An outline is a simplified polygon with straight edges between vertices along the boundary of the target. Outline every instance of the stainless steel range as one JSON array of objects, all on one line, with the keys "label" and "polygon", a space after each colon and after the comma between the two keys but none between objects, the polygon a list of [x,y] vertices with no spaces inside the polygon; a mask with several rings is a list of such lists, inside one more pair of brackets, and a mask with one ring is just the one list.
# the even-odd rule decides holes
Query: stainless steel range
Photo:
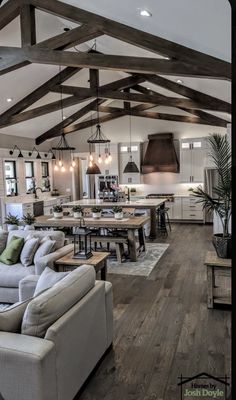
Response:
[{"label": "stainless steel range", "polygon": [[172,193],[151,193],[153,194],[149,194],[145,197],[148,199],[153,199],[151,198],[159,199],[166,198],[168,202],[174,202],[174,194]]}]

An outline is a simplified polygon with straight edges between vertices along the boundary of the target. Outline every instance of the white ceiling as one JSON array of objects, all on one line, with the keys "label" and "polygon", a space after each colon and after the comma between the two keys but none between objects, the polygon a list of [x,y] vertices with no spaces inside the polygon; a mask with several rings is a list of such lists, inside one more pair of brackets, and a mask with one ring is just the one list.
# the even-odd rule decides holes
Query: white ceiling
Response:
[{"label": "white ceiling", "polygon": [[[89,0],[64,0],[65,3],[71,4],[118,21],[153,34],[173,41],[227,61],[231,61],[231,9],[228,0],[119,0]],[[0,77],[0,112],[4,111],[49,79],[58,72],[58,66],[42,65],[33,64],[1,76]],[[4,134],[35,138],[61,121],[61,112],[55,112],[12,126],[0,130]],[[184,85],[230,102],[231,87],[229,82],[211,79],[189,78],[182,78]],[[40,41],[63,32],[64,26],[73,27],[77,24],[37,10],[36,16],[37,28],[37,40]],[[139,56],[155,57],[159,56],[103,35],[97,39],[97,50],[106,53]],[[20,38],[19,19],[18,17],[0,32],[0,45],[11,46],[20,46]],[[72,85],[88,86],[88,71],[82,71],[69,79],[66,83]],[[100,84],[104,84],[128,75],[127,74],[109,71],[101,71]],[[50,93],[30,108],[46,104],[59,98],[59,94]],[[145,83],[143,85],[152,89],[173,97],[182,97],[152,84]],[[64,113],[67,117],[87,103],[82,104],[64,109]],[[152,12],[151,18],[139,16],[139,8],[146,8]],[[89,42],[78,48],[85,50],[92,47],[93,42]],[[213,113],[229,120],[229,116],[221,113]],[[12,103],[5,102],[8,97],[14,98]],[[168,79],[176,80],[178,76],[167,76]]]}]

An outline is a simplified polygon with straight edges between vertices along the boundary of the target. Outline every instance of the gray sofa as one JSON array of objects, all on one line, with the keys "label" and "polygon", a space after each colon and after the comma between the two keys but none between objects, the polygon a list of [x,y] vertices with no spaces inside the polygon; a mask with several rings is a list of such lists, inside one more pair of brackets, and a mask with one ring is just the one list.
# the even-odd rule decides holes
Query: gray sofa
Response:
[{"label": "gray sofa", "polygon": [[[74,295],[73,305],[48,328],[44,338],[15,333],[0,332],[0,392],[4,399],[9,400],[72,400],[100,359],[113,342],[113,310],[112,287],[111,282],[95,281],[95,272],[92,266],[87,265],[73,270],[73,284],[66,284],[69,291],[69,296]],[[63,306],[67,297],[60,286],[50,288],[34,299],[40,303],[39,314],[44,322],[45,316],[42,310],[46,308],[50,316],[55,308],[58,313],[59,304]],[[24,279],[32,283],[32,291],[38,281],[36,276],[30,276]],[[27,297],[25,293],[21,291],[21,298]],[[25,285],[20,290],[24,291]]]},{"label": "gray sofa", "polygon": [[[12,265],[7,265],[0,262],[0,302],[5,303],[14,303],[19,301],[19,284],[22,279],[29,275],[35,274],[40,275],[46,266],[54,268],[54,262],[72,250],[73,246],[71,244],[64,246],[65,240],[65,234],[60,231],[30,231],[33,232],[34,236],[40,237],[49,236],[56,241],[55,247],[55,251],[46,256],[40,258],[40,260],[34,265],[26,267],[19,263]],[[7,239],[7,243],[10,241],[13,235],[23,237],[29,236],[29,231],[17,230],[15,231],[9,231]]]}]

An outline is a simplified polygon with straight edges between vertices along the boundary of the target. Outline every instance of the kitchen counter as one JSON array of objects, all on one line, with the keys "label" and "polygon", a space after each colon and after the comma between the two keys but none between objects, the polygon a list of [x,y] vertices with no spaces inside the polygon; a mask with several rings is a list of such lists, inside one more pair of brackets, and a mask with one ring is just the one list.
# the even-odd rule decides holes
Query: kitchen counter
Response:
[{"label": "kitchen counter", "polygon": [[3,200],[5,203],[6,204],[24,204],[33,203],[38,201],[42,201],[45,203],[50,202],[53,200],[59,199],[62,198],[69,197],[70,195],[49,196],[46,197],[40,196],[36,199],[31,196],[30,194],[28,198],[21,196],[14,196],[4,197]]}]

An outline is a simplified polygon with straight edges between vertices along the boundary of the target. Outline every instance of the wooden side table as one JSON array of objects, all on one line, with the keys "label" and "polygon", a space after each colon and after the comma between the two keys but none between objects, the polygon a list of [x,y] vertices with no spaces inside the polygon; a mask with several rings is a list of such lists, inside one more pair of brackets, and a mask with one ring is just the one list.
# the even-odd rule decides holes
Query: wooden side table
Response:
[{"label": "wooden side table", "polygon": [[70,271],[80,266],[85,264],[93,266],[97,274],[100,270],[101,274],[101,278],[102,280],[106,280],[107,267],[107,257],[108,257],[110,253],[108,252],[92,252],[93,256],[86,260],[87,259],[79,259],[73,258],[73,251],[72,251],[56,261],[55,264],[56,265],[59,272],[65,272]]},{"label": "wooden side table", "polygon": [[[219,258],[215,252],[207,252],[206,258],[204,263],[207,268],[207,290],[208,308],[213,308],[215,304],[226,304],[231,305],[231,259],[227,259]],[[216,286],[216,278],[219,279],[223,277],[226,278],[227,285]]]}]

